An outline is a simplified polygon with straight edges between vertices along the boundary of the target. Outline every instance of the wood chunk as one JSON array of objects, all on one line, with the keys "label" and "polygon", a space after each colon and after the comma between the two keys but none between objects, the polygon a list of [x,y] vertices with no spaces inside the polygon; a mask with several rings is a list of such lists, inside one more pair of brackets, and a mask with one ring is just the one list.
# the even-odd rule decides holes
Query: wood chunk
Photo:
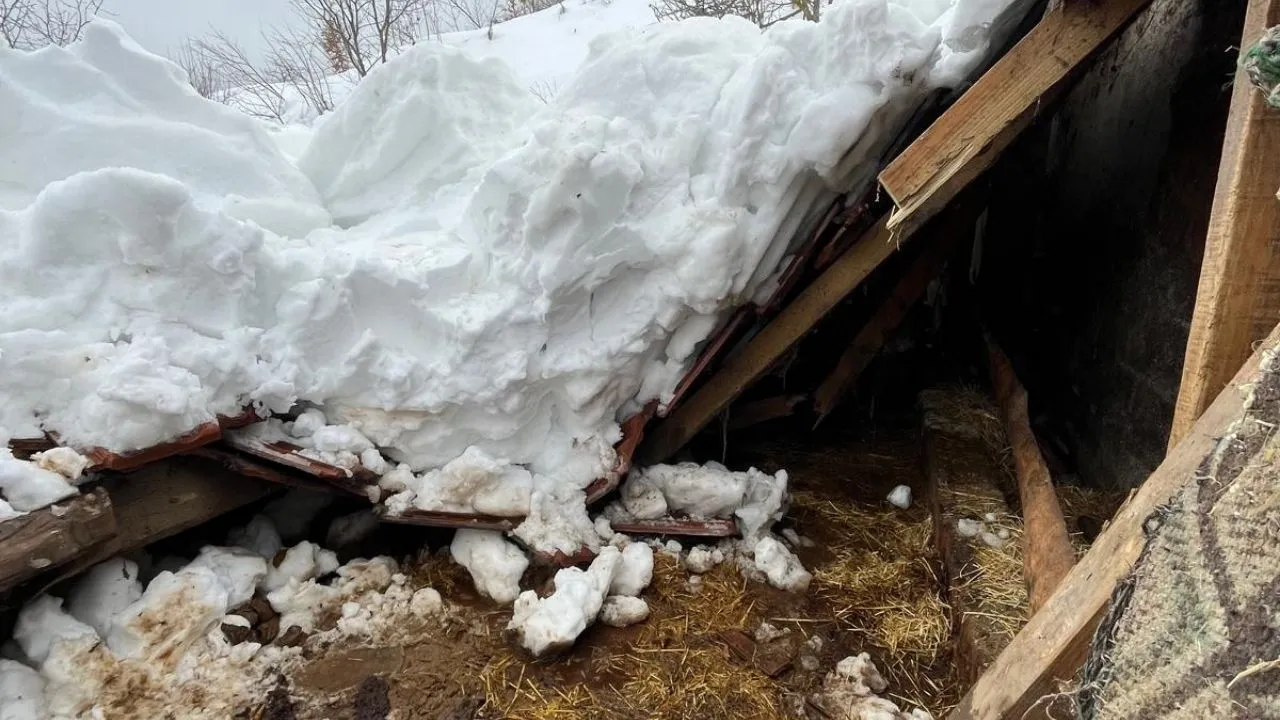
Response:
[{"label": "wood chunk", "polygon": [[251,478],[285,486],[318,492],[335,493],[340,492],[361,497],[367,497],[363,492],[358,493],[350,487],[324,482],[313,476],[290,470],[283,466],[259,461],[249,456],[219,445],[213,445],[195,449],[186,455],[208,459],[235,473]]},{"label": "wood chunk", "polygon": [[[1245,71],[1237,67],[1197,294],[1168,448],[1174,448],[1207,406],[1252,352],[1254,343],[1265,336],[1280,318],[1280,252],[1280,203],[1275,196],[1280,172],[1280,111],[1267,106],[1264,95],[1252,86]],[[1275,0],[1249,0],[1240,47],[1247,48],[1260,39],[1268,27],[1280,24],[1280,3]]]},{"label": "wood chunk", "polygon": [[90,469],[123,472],[139,468],[165,458],[181,454],[216,441],[221,437],[222,431],[217,421],[209,421],[170,441],[139,450],[121,453],[117,453],[101,448],[90,448],[79,451],[91,461]]},{"label": "wood chunk", "polygon": [[1009,360],[995,343],[988,339],[991,378],[1003,418],[1013,457],[1023,518],[1024,566],[1032,613],[1036,612],[1050,596],[1075,563],[1075,553],[1050,474],[1030,425],[1026,391],[1018,380]]},{"label": "wood chunk", "polygon": [[1145,483],[1128,501],[1037,614],[1033,616],[948,718],[952,720],[996,720],[1002,718],[1046,718],[1042,700],[1058,692],[1057,682],[1075,677],[1085,658],[1095,629],[1106,611],[1119,581],[1129,572],[1144,547],[1146,538],[1143,528],[1148,518],[1191,480],[1204,460],[1214,451],[1218,441],[1241,416],[1250,387],[1257,383],[1262,357],[1280,350],[1280,330],[1278,326]]},{"label": "wood chunk", "polygon": [[1049,14],[966,91],[964,95],[880,174],[880,183],[898,206],[887,225],[894,234],[910,234],[947,206],[967,186],[991,166],[999,155],[1065,87],[1069,79],[1150,0],[1108,0],[1099,3],[1066,2],[1060,11]]},{"label": "wood chunk", "polygon": [[225,443],[234,449],[315,477],[357,494],[363,495],[365,486],[377,483],[377,476],[360,465],[350,469],[340,467],[302,455],[303,447],[284,440],[265,440],[249,432],[229,431],[224,436]]},{"label": "wood chunk", "polygon": [[749,664],[767,676],[772,678],[780,675],[792,666],[794,653],[790,643],[774,643],[769,647],[762,648],[756,641],[738,629],[722,632],[719,639],[741,660]]},{"label": "wood chunk", "polygon": [[308,637],[307,633],[303,631],[301,627],[295,625],[288,628],[275,639],[275,644],[282,647],[298,647],[305,643]]},{"label": "wood chunk", "polygon": [[658,464],[669,458],[722,411],[748,387],[760,377],[819,321],[891,254],[896,248],[886,227],[887,218],[882,220],[846,253],[809,285],[744,347],[727,361],[713,377],[655,428],[637,453],[642,465]]},{"label": "wood chunk", "polygon": [[253,634],[253,628],[246,626],[228,623],[222,623],[220,628],[224,636],[231,645],[237,645],[250,639]]},{"label": "wood chunk", "polygon": [[90,552],[117,534],[117,521],[112,501],[105,490],[98,488],[90,492],[0,523],[0,592],[5,592],[18,584],[47,570],[65,564]]},{"label": "wood chunk", "polygon": [[279,634],[279,629],[280,619],[278,615],[274,615],[264,620],[260,621],[254,630],[255,641],[264,645],[272,643]]},{"label": "wood chunk", "polygon": [[416,508],[410,508],[402,512],[395,513],[387,511],[385,505],[379,505],[375,509],[382,521],[391,523],[432,527],[485,529],[509,532],[517,527],[524,518],[512,518],[466,513],[421,510]]}]

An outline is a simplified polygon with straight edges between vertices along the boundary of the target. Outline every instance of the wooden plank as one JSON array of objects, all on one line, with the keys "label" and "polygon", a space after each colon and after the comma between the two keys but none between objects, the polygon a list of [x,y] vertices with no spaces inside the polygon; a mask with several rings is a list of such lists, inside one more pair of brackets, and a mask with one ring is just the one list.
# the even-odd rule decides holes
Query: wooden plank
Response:
[{"label": "wooden plank", "polygon": [[0,523],[0,593],[5,592],[22,582],[48,569],[62,565],[78,557],[117,534],[117,525],[111,500],[105,490],[99,489],[7,521]]},{"label": "wooden plank", "polygon": [[1075,554],[1049,471],[1029,422],[1027,392],[1017,378],[1011,363],[1000,348],[988,338],[988,348],[992,382],[1001,411],[1014,462],[1019,496],[1023,516],[1024,570],[1032,614],[1041,608],[1075,564]]},{"label": "wooden plank", "polygon": [[1084,660],[1098,622],[1105,613],[1117,583],[1129,572],[1145,545],[1143,526],[1152,513],[1190,481],[1203,461],[1213,451],[1218,440],[1241,415],[1250,386],[1256,380],[1262,356],[1280,349],[1280,326],[1277,326],[1181,441],[1119,512],[1042,608],[1019,633],[948,718],[952,720],[1046,719],[1048,700],[1059,691],[1058,682],[1074,677]]},{"label": "wooden plank", "polygon": [[670,457],[721,412],[752,383],[767,372],[775,362],[891,254],[895,248],[886,226],[887,218],[882,218],[861,240],[817,278],[736,354],[728,359],[719,371],[654,429],[637,453],[642,465],[656,464]]},{"label": "wooden plank", "polygon": [[648,520],[631,520],[612,522],[611,526],[614,531],[630,535],[667,535],[697,537],[730,537],[739,534],[736,521],[729,519],[701,519],[668,517]]},{"label": "wooden plank", "polygon": [[881,172],[879,181],[898,206],[887,225],[894,233],[909,233],[941,211],[959,192],[992,165],[998,156],[1065,86],[1070,77],[1150,0],[1108,0],[1099,3],[1069,2],[1048,15],[987,72],[919,138]]},{"label": "wooden plank", "polygon": [[834,410],[852,388],[857,378],[879,352],[891,332],[898,326],[926,289],[928,285],[939,273],[962,237],[967,237],[973,223],[966,220],[976,218],[976,212],[971,215],[965,214],[941,229],[930,245],[906,271],[878,310],[858,332],[840,358],[836,366],[815,391],[813,406],[817,417],[815,426]]},{"label": "wooden plank", "polygon": [[178,457],[154,463],[132,473],[109,478],[103,485],[112,500],[118,533],[72,563],[50,580],[51,584],[121,553],[136,549],[191,528],[279,491],[279,486],[241,477],[208,460],[189,457]]},{"label": "wooden plank", "polygon": [[[1205,251],[1168,447],[1175,447],[1202,412],[1251,353],[1253,345],[1280,320],[1280,203],[1275,195],[1280,183],[1280,111],[1267,106],[1262,93],[1250,85],[1246,72],[1238,68],[1233,89],[1225,137],[1207,235]],[[1280,23],[1280,3],[1276,0],[1249,0],[1241,45],[1247,48],[1261,38],[1266,28]]]}]

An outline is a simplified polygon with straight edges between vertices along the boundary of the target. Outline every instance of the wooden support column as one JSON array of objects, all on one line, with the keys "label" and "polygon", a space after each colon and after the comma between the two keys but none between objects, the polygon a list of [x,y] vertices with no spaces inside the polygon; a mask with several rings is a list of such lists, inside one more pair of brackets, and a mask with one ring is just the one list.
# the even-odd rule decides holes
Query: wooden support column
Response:
[{"label": "wooden support column", "polygon": [[1045,700],[1058,692],[1058,682],[1074,678],[1086,656],[1094,631],[1106,611],[1118,582],[1128,574],[1145,546],[1144,524],[1155,510],[1169,501],[1186,483],[1191,482],[1204,459],[1215,450],[1218,441],[1242,415],[1251,386],[1257,381],[1263,355],[1280,350],[1280,327],[1275,329],[1162,463],[1118,513],[1037,614],[1036,613],[950,715],[948,720],[1033,720],[1047,717]]},{"label": "wooden support column", "polygon": [[[1185,357],[1181,383],[1168,445],[1175,448],[1210,402],[1251,354],[1253,347],[1280,319],[1280,201],[1276,196],[1280,183],[1280,110],[1267,107],[1263,94],[1250,84],[1244,70],[1237,69],[1197,295]],[[1249,0],[1241,46],[1246,49],[1261,38],[1266,28],[1280,24],[1280,0]]]}]

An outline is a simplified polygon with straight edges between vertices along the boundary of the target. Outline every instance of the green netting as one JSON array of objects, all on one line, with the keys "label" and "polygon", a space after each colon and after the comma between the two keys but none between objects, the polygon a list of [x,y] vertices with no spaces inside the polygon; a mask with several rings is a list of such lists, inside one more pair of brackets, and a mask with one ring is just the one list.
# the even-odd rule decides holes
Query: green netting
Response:
[{"label": "green netting", "polygon": [[1280,108],[1280,26],[1269,29],[1262,39],[1246,50],[1242,57],[1242,65],[1254,85],[1263,91],[1267,102],[1271,107]]}]

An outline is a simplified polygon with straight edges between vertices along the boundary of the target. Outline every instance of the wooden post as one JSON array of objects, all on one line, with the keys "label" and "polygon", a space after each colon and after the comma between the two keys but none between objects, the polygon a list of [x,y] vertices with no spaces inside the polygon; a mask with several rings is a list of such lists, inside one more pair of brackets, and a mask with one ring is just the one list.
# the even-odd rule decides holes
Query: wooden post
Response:
[{"label": "wooden post", "polygon": [[[1243,70],[1237,70],[1208,230],[1201,274],[1168,447],[1174,448],[1213,398],[1248,357],[1255,342],[1262,338],[1280,318],[1280,200],[1275,196],[1280,185],[1280,110],[1267,107],[1262,93],[1252,86]],[[1280,23],[1280,0],[1249,0],[1241,46],[1245,49],[1260,39],[1266,28]]]},{"label": "wooden post", "polygon": [[1227,430],[1241,416],[1250,387],[1256,381],[1264,353],[1275,353],[1280,346],[1279,325],[1166,458],[1121,510],[1045,603],[951,714],[948,720],[1029,720],[1046,717],[1044,699],[1058,692],[1057,682],[1074,677],[1085,659],[1095,628],[1106,611],[1118,582],[1129,572],[1145,545],[1144,524],[1155,510],[1170,500],[1193,476]]},{"label": "wooden post", "polygon": [[1012,450],[1023,517],[1024,573],[1028,588],[1030,610],[1033,614],[1042,607],[1075,563],[1075,554],[1048,468],[1040,451],[1029,421],[1026,391],[1017,378],[1010,362],[1001,349],[988,338],[990,370],[997,401],[1001,409],[1006,431]]},{"label": "wooden post", "polygon": [[972,86],[963,96],[880,174],[880,182],[898,206],[888,224],[893,233],[906,233],[918,228],[943,209],[959,192],[992,165],[997,157],[1065,86],[1070,76],[1126,24],[1150,0],[1107,0],[1098,3],[1069,2],[1047,16]]}]

